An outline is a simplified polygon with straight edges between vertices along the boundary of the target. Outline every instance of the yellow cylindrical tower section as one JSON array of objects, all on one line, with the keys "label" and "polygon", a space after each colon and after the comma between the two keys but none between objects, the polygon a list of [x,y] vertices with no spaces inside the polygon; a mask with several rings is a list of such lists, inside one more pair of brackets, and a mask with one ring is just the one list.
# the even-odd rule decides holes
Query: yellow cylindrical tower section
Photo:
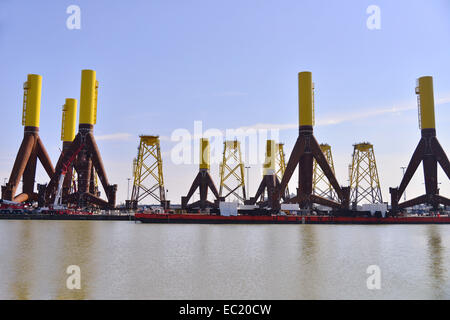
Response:
[{"label": "yellow cylindrical tower section", "polygon": [[265,162],[263,165],[263,174],[266,175],[273,175],[275,172],[276,152],[276,145],[274,140],[267,140],[266,145],[266,149]]},{"label": "yellow cylindrical tower section", "polygon": [[300,72],[298,75],[298,92],[299,98],[298,96],[299,106],[299,126],[313,126],[314,113],[313,106],[313,89],[312,76],[311,72]]},{"label": "yellow cylindrical tower section", "polygon": [[42,76],[35,74],[28,74],[27,78],[27,82],[24,83],[24,94],[23,109],[22,124],[25,126],[39,127],[40,123],[40,114],[41,98],[42,80]]},{"label": "yellow cylindrical tower section", "polygon": [[199,168],[202,169],[210,169],[210,147],[209,140],[205,138],[201,138],[200,141],[200,163]]},{"label": "yellow cylindrical tower section", "polygon": [[418,87],[416,88],[416,92],[419,96],[420,120],[420,125],[421,129],[434,129],[435,127],[434,99],[433,86],[433,80],[431,76],[426,76],[418,78]]},{"label": "yellow cylindrical tower section", "polygon": [[61,139],[64,142],[72,142],[75,137],[76,128],[77,108],[77,99],[67,98],[65,103],[63,106],[62,120]]},{"label": "yellow cylindrical tower section", "polygon": [[80,115],[79,124],[87,124],[94,125],[96,122],[96,72],[93,70],[82,70],[81,82],[80,105]]}]

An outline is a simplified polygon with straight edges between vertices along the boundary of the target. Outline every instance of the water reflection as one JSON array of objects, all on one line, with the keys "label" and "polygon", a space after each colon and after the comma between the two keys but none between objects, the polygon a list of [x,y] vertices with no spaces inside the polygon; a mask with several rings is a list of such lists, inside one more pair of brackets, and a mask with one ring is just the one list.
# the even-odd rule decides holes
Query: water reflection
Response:
[{"label": "water reflection", "polygon": [[10,287],[13,294],[13,299],[25,300],[30,298],[30,285],[31,281],[30,276],[32,273],[33,264],[29,260],[32,255],[31,240],[31,228],[30,224],[25,222],[25,223],[19,225],[18,231],[18,235],[22,240],[14,243],[13,249],[16,253],[13,258],[14,260],[13,266],[14,274],[12,278],[13,280]]},{"label": "water reflection", "polygon": [[440,231],[440,226],[436,225],[428,225],[427,228],[427,241],[429,256],[429,264],[430,274],[432,281],[432,285],[434,290],[435,296],[438,299],[443,297],[444,293],[446,279],[445,275],[446,269],[444,265],[443,256],[445,248],[442,244],[442,241]]},{"label": "water reflection", "polygon": [[301,241],[302,257],[308,265],[311,265],[315,270],[316,266],[316,262],[317,240],[315,236],[315,232],[314,230],[315,226],[311,225],[302,225],[300,230]]},{"label": "water reflection", "polygon": [[311,225],[301,225],[299,230],[301,254],[300,259],[301,259],[299,267],[302,276],[300,277],[301,281],[300,285],[302,297],[304,299],[319,299],[319,292],[315,284],[320,282],[320,266],[317,262],[318,257],[317,256],[318,245],[315,230],[317,226]]},{"label": "water reflection", "polygon": [[[337,226],[315,225],[270,226],[250,225],[229,226],[207,225],[151,225],[121,222],[61,221],[0,221],[0,298],[13,299],[348,299],[370,299],[374,298],[395,299],[450,299],[448,261],[450,254],[450,226]],[[373,263],[381,265],[383,277],[382,290],[375,292],[366,288],[366,267]],[[81,269],[81,290],[66,289],[66,270],[69,265],[78,265]]]},{"label": "water reflection", "polygon": [[[95,274],[91,260],[91,249],[95,244],[93,240],[93,232],[94,225],[87,221],[76,223],[63,223],[61,239],[59,239],[57,251],[58,255],[56,272],[55,276],[57,284],[56,299],[84,299],[88,298],[89,294],[90,283],[95,280],[91,276]],[[81,273],[81,289],[68,289],[66,285],[67,278],[71,275],[65,273],[69,265],[79,265]]]}]

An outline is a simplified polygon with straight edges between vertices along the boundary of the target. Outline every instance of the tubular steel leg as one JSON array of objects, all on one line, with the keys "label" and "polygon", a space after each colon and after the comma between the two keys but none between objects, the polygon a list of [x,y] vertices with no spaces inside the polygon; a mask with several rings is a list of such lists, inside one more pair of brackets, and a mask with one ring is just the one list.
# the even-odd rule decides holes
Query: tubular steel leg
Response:
[{"label": "tubular steel leg", "polygon": [[55,172],[55,170],[48,154],[42,141],[38,135],[37,140],[37,154],[38,158],[47,174],[50,178]]},{"label": "tubular steel leg", "polygon": [[33,149],[28,160],[26,167],[23,174],[23,180],[22,187],[23,193],[27,194],[30,199],[31,197],[34,192],[34,187],[36,171],[37,159],[37,144],[35,143],[33,147]]},{"label": "tubular steel leg", "polygon": [[290,180],[295,169],[299,163],[300,159],[304,152],[305,142],[299,137],[296,142],[294,146],[293,150],[287,164],[285,172],[280,183],[279,192],[280,193],[279,197],[281,197],[281,193],[283,193],[286,188],[287,185]]},{"label": "tubular steel leg", "polygon": [[[297,165],[299,168],[298,172],[299,178],[299,182],[297,190],[297,196],[288,200],[289,203],[299,203],[301,208],[311,208],[313,202],[326,205],[335,208],[348,208],[348,202],[342,189],[339,185],[317,141],[313,135],[313,130],[312,126],[301,126],[299,129],[299,135],[286,167],[285,173],[278,188],[278,200],[285,189]],[[313,196],[313,160],[315,159],[334,188],[340,199],[341,203],[328,200],[321,197]]]},{"label": "tubular steel leg", "polygon": [[[219,196],[217,189],[208,171],[206,170],[200,169],[191,186],[187,195],[181,199],[182,205],[182,209],[190,209],[198,207],[202,210],[209,208],[217,208],[218,206],[217,202],[225,199]],[[189,200],[198,188],[200,192],[200,200],[191,204],[188,204]],[[215,204],[207,200],[208,189],[210,189],[215,197]]]},{"label": "tubular steel leg", "polygon": [[266,200],[260,202],[259,205],[263,207],[269,207],[273,209],[279,209],[277,203],[279,203],[278,194],[280,183],[276,175],[275,174],[271,175],[264,175],[260,184],[254,197],[252,197],[244,203],[251,205],[255,205],[260,197],[267,191],[268,196]]},{"label": "tubular steel leg", "polygon": [[412,178],[418,167],[423,158],[423,156],[425,148],[425,143],[424,139],[421,139],[417,147],[416,148],[404,174],[399,187],[398,190],[398,197],[401,197],[407,186]]},{"label": "tubular steel leg", "polygon": [[450,163],[448,158],[445,152],[439,142],[435,137],[431,142],[431,147],[435,155],[436,159],[439,163],[441,167],[449,179],[450,179]]},{"label": "tubular steel leg", "polygon": [[437,162],[433,155],[431,154],[429,155],[425,155],[423,158],[423,167],[425,183],[426,194],[433,194],[433,195],[437,193]]},{"label": "tubular steel leg", "polygon": [[[401,209],[424,203],[431,204],[436,211],[440,204],[448,205],[450,200],[438,194],[437,164],[439,163],[446,174],[450,179],[450,164],[445,152],[440,145],[436,137],[436,132],[434,128],[422,129],[422,137],[414,152],[399,188],[390,188],[392,210],[394,213]],[[401,203],[398,203],[402,194],[407,186],[420,163],[423,162],[423,168],[426,194]]]},{"label": "tubular steel leg", "polygon": [[[63,164],[69,161],[77,150],[81,147],[81,139],[78,134],[73,141],[73,142],[68,145],[66,151],[61,154],[55,167],[54,172],[46,188],[45,197],[47,205],[51,203],[55,194],[57,186],[58,181],[63,169]],[[64,202],[64,197],[63,200]]]},{"label": "tubular steel leg", "polygon": [[16,157],[10,177],[2,196],[3,199],[12,201],[24,172],[33,149],[35,142],[35,137],[33,134],[25,133],[24,138],[22,142]]}]

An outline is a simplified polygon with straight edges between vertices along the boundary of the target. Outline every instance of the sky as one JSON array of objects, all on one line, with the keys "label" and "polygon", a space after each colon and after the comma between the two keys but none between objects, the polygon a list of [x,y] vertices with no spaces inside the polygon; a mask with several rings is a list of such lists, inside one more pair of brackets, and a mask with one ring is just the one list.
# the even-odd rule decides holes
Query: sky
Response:
[{"label": "sky", "polygon": [[[390,200],[389,188],[399,185],[402,175],[401,166],[406,166],[420,138],[415,90],[417,77],[429,75],[434,79],[437,137],[450,156],[450,0],[418,1],[347,0],[333,1],[271,1],[267,0],[213,1],[103,1],[99,0],[41,1],[0,0],[0,99],[1,103],[0,182],[8,178],[23,135],[21,123],[23,83],[30,72],[43,75],[40,134],[53,162],[57,161],[60,151],[61,107],[67,97],[79,99],[81,69],[95,69],[100,84],[97,122],[94,131],[110,182],[118,185],[118,204],[127,199],[128,179],[132,174],[132,161],[136,154],[140,134],[160,135],[165,185],[171,203],[180,203],[180,197],[186,194],[198,170],[198,164],[175,164],[171,155],[178,142],[171,140],[177,129],[185,129],[193,134],[195,121],[202,121],[202,129],[279,128],[279,141],[285,143],[285,152],[288,158],[298,133],[298,103],[297,72],[311,70],[315,87],[315,136],[319,142],[331,144],[337,178],[341,185],[348,185],[348,170],[354,143],[368,141],[373,144],[384,201]],[[406,191],[407,199],[424,193],[422,168],[420,167]],[[248,184],[251,196],[256,190],[262,174],[261,162],[250,164]],[[80,29],[69,29],[65,23],[71,14],[65,11],[71,4],[80,7]],[[371,4],[380,8],[380,29],[368,29],[367,22],[371,15],[366,11]],[[450,198],[450,181],[440,169],[439,176],[441,194]],[[218,163],[212,163],[211,174],[219,186]],[[36,180],[40,183],[48,181],[43,170],[39,168]],[[297,183],[295,173],[289,187],[294,190]],[[196,146],[197,140],[192,138],[192,147]]]}]

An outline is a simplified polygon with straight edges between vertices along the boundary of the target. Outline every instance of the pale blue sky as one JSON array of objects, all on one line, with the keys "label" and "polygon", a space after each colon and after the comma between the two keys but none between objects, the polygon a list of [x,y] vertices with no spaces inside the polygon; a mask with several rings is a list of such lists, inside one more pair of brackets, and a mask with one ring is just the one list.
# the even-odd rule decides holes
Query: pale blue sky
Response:
[{"label": "pale blue sky", "polygon": [[[401,177],[400,166],[406,165],[420,137],[414,91],[416,78],[425,75],[434,76],[438,138],[445,149],[450,151],[450,0],[418,1],[264,1],[99,1],[22,1],[0,0],[0,96],[2,121],[0,147],[0,179],[8,178],[22,135],[21,117],[22,85],[29,72],[43,75],[41,135],[53,161],[57,160],[60,144],[61,107],[66,97],[79,98],[81,68],[95,69],[100,83],[98,118],[95,133],[98,137],[113,135],[118,138],[98,141],[111,182],[119,184],[118,200],[123,202],[139,133],[156,134],[167,137],[177,128],[186,128],[192,132],[194,120],[202,120],[204,129],[211,128],[226,129],[259,124],[294,125],[298,122],[297,99],[297,72],[307,70],[312,71],[316,89],[316,122],[316,138],[332,145],[338,179],[342,185],[347,183],[347,169],[354,142],[369,141],[374,143],[384,197],[388,198],[388,187],[397,185]],[[175,143],[163,140],[165,179],[171,202],[179,203],[179,197],[186,192],[197,170],[196,166],[172,164],[168,156]],[[66,25],[66,9],[71,3],[81,7],[81,30],[67,30]],[[368,30],[366,8],[373,3],[381,8],[381,30]],[[280,134],[288,157],[297,133],[297,129],[285,129]],[[407,190],[408,197],[422,193],[423,187],[420,172]],[[250,192],[255,191],[260,178],[260,165],[251,168]],[[450,197],[450,184],[440,171],[441,193]],[[37,181],[46,181],[41,169]],[[217,167],[212,172],[218,185]],[[382,111],[399,107],[399,112]]]}]

